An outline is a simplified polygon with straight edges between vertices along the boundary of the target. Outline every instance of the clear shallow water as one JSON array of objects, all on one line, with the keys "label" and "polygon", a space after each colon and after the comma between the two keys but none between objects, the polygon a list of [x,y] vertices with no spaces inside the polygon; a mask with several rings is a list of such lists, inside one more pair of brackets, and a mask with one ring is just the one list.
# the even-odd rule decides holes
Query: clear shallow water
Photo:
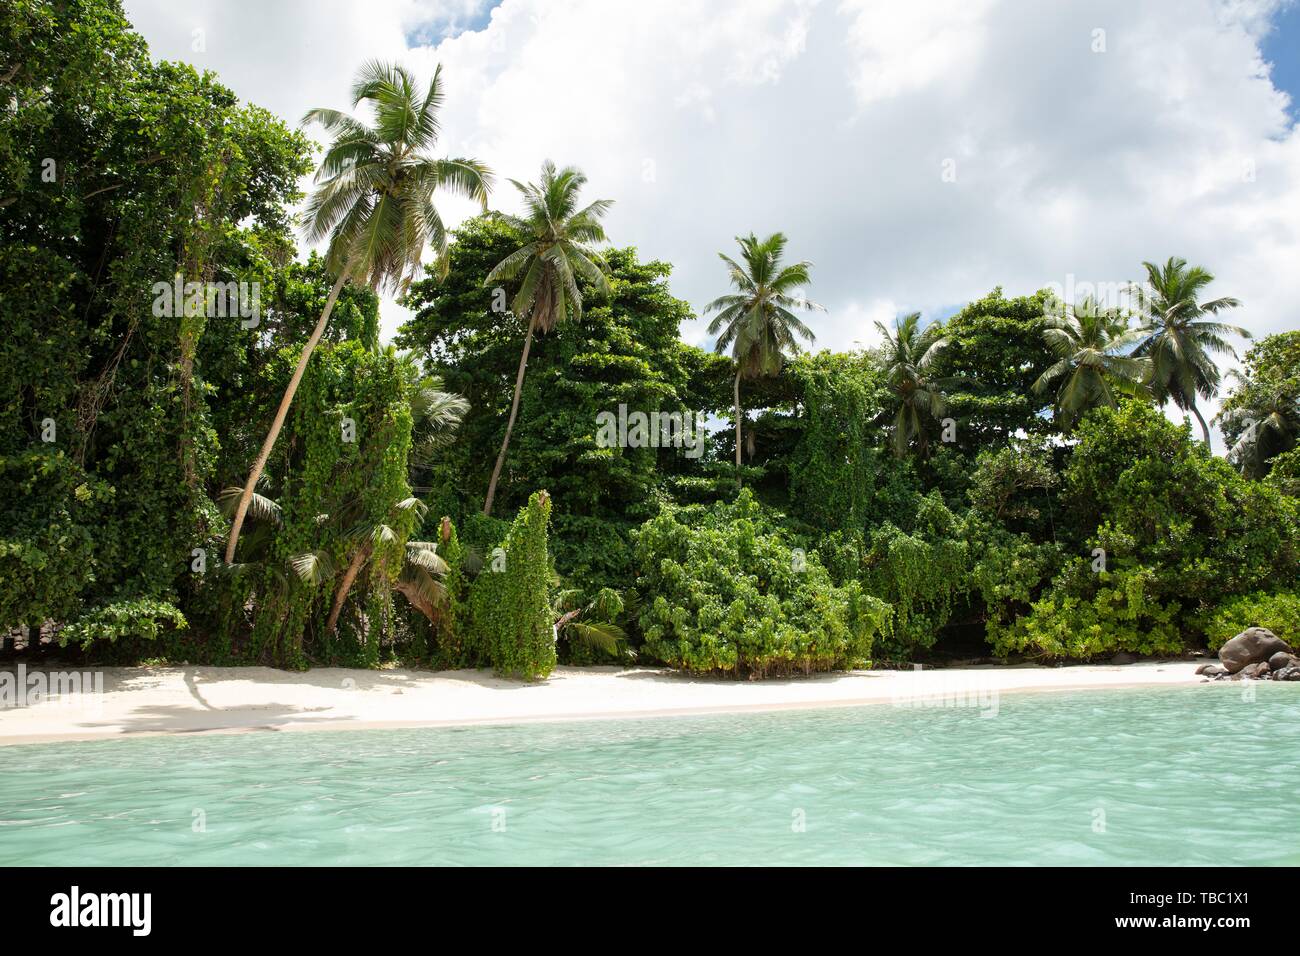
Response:
[{"label": "clear shallow water", "polygon": [[[754,715],[500,727],[187,736],[0,748],[0,864],[903,864],[1299,864],[1300,854],[1289,823],[1300,788],[1300,686],[1259,684],[1254,702],[1243,701],[1241,685],[1002,696],[996,717],[984,718],[979,709],[873,707]],[[196,811],[203,811],[206,832],[195,832]]]}]

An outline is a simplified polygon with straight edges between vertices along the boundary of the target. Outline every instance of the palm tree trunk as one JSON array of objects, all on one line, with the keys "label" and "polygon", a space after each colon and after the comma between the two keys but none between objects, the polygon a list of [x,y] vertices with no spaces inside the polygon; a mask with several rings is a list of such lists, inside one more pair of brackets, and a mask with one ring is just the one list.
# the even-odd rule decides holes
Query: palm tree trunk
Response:
[{"label": "palm tree trunk", "polygon": [[734,385],[736,440],[735,462],[737,473],[737,485],[740,486],[740,470],[742,463],[741,457],[742,437],[742,412],[740,400],[740,385],[741,375],[739,370],[735,376]]},{"label": "palm tree trunk", "polygon": [[336,632],[338,620],[347,597],[366,559],[370,555],[371,548],[369,544],[363,544],[356,552],[346,571],[337,591],[327,623],[327,632],[332,634]]},{"label": "palm tree trunk", "polygon": [[282,398],[274,420],[251,471],[242,493],[234,518],[225,554],[225,564],[233,563],[238,539],[257,483],[260,478],[284,423],[291,403],[305,371],[306,366],[328,323],[329,317],[350,271],[351,262],[339,274],[316,325],[301,354],[297,366]]},{"label": "palm tree trunk", "polygon": [[1211,446],[1211,438],[1210,431],[1206,422],[1199,410],[1194,400],[1189,403],[1189,409],[1197,419],[1202,429],[1205,443],[1208,450]]},{"label": "palm tree trunk", "polygon": [[483,510],[484,515],[491,514],[497,486],[518,412],[521,392],[535,327],[535,321],[530,319],[516,379],[511,409],[502,445],[491,476]]}]

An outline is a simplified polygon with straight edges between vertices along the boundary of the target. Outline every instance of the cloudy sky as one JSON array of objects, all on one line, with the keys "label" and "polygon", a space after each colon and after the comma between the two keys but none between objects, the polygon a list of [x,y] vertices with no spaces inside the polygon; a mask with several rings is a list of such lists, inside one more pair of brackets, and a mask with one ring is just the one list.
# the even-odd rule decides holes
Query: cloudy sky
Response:
[{"label": "cloudy sky", "polygon": [[[501,180],[492,205],[516,209],[508,178],[534,179],[544,158],[580,166],[590,178],[589,197],[617,200],[607,224],[612,241],[674,263],[673,291],[698,307],[726,289],[718,250],[731,251],[737,233],[785,231],[791,255],[814,262],[812,295],[829,310],[813,318],[819,345],[840,348],[873,342],[872,321],[915,309],[939,318],[1000,284],[1009,295],[1049,286],[1138,279],[1141,262],[1180,255],[1219,276],[1210,292],[1243,300],[1234,320],[1258,334],[1300,327],[1300,3],[1295,0],[915,0],[703,0],[675,3],[616,0],[124,0],[127,12],[156,55],[213,70],[240,95],[295,122],[311,106],[345,107],[357,64],[374,57],[399,60],[426,77],[441,62],[447,89],[442,152],[488,161]],[[473,210],[450,199],[440,207],[452,223]],[[687,341],[710,345],[699,320],[682,330]],[[390,335],[404,314],[387,302],[383,326]]]}]

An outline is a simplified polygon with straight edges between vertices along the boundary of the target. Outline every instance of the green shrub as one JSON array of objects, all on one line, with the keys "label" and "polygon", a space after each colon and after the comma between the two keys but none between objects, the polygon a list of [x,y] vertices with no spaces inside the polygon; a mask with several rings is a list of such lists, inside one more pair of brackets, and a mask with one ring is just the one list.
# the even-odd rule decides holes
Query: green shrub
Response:
[{"label": "green shrub", "polygon": [[88,596],[91,600],[101,562],[114,560],[113,539],[103,523],[103,510],[113,501],[113,488],[87,474],[61,451],[50,453],[40,450],[0,459],[0,631],[21,625],[38,626],[48,619],[59,621],[75,620]]},{"label": "green shrub", "polygon": [[865,666],[869,661],[874,637],[888,629],[891,611],[886,603],[864,593],[857,581],[837,588],[814,551],[803,555],[784,540],[746,488],[734,504],[666,509],[634,533],[639,592],[646,596],[637,619],[645,639],[644,653],[673,666],[696,672],[765,675]]},{"label": "green shrub", "polygon": [[[1029,651],[1056,657],[1085,658],[1119,650],[1141,653],[1176,653],[1199,630],[1206,614],[1264,587],[1293,588],[1297,579],[1297,539],[1300,535],[1300,515],[1295,500],[1264,483],[1243,478],[1223,459],[1212,457],[1190,437],[1187,427],[1170,422],[1159,410],[1138,402],[1127,402],[1117,409],[1098,408],[1084,418],[1064,477],[1062,547],[1075,554],[1025,616],[1010,625],[991,622],[990,636],[996,652]],[[1092,570],[1093,554],[1104,560],[1104,570]]]},{"label": "green shrub", "polygon": [[970,586],[968,545],[962,538],[957,520],[935,491],[920,500],[910,534],[888,522],[872,530],[865,557],[861,582],[868,592],[877,595],[894,608],[893,627],[887,650],[891,656],[906,660],[916,648],[929,648],[936,641],[940,630],[948,624],[956,601]]},{"label": "green shrub", "polygon": [[554,620],[549,599],[550,564],[547,549],[547,529],[551,507],[549,495],[543,491],[533,494],[512,525],[496,555],[491,555],[470,589],[470,607],[474,647],[481,658],[486,658],[498,673],[530,680],[547,677],[556,665]]},{"label": "green shrub", "polygon": [[1270,470],[1266,479],[1267,483],[1283,493],[1292,497],[1300,497],[1300,447],[1276,456],[1270,462]]},{"label": "green shrub", "polygon": [[1156,576],[1150,571],[1098,574],[1102,582],[1091,597],[1076,596],[1066,588],[1057,588],[1032,605],[1031,612],[1006,626],[990,625],[990,637],[995,653],[1002,656],[1015,652],[1028,652],[1053,658],[1085,659],[1119,651],[1147,654],[1176,654],[1184,644],[1177,621],[1178,606],[1164,603],[1153,598],[1152,593],[1156,588]]},{"label": "green shrub", "polygon": [[94,609],[63,629],[59,635],[59,645],[78,644],[85,648],[98,641],[116,642],[126,638],[155,639],[169,630],[183,630],[189,626],[182,612],[170,603],[149,598],[140,598],[117,602]]},{"label": "green shrub", "polygon": [[1270,593],[1258,591],[1227,600],[1201,619],[1201,628],[1211,649],[1216,649],[1235,635],[1250,627],[1264,627],[1294,646],[1300,641],[1300,593],[1289,591]]}]

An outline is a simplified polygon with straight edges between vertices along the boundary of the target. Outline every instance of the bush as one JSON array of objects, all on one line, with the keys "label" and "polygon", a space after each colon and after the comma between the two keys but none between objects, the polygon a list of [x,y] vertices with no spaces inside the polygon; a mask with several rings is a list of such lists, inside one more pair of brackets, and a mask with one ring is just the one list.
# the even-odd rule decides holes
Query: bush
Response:
[{"label": "bush", "polygon": [[1102,582],[1091,596],[1078,596],[1068,587],[1056,587],[1046,596],[1032,605],[1031,613],[1017,619],[1009,626],[990,625],[990,635],[995,654],[1002,656],[1015,652],[1035,652],[1047,657],[1084,659],[1120,651],[1144,654],[1177,653],[1182,647],[1183,641],[1176,620],[1178,607],[1155,600],[1152,593],[1156,588],[1156,576],[1148,571],[1098,575]]},{"label": "bush", "polygon": [[856,582],[837,588],[814,551],[804,554],[784,541],[746,488],[734,503],[667,509],[634,532],[639,591],[647,597],[637,619],[645,639],[643,652],[672,666],[696,672],[759,676],[862,666],[868,664],[874,637],[889,627],[890,606],[864,592]]},{"label": "bush", "polygon": [[[1297,579],[1297,538],[1300,534],[1300,517],[1295,500],[1264,483],[1243,478],[1223,459],[1211,457],[1188,433],[1187,427],[1170,422],[1158,409],[1132,401],[1117,409],[1097,408],[1084,419],[1065,475],[1063,547],[1075,555],[1034,604],[1029,615],[1009,626],[989,625],[996,652],[1035,651],[1051,656],[1088,657],[1119,650],[1141,653],[1174,653],[1183,647],[1185,635],[1197,633],[1206,613],[1264,587],[1293,588]],[[1105,566],[1093,572],[1090,556],[1100,554]]]},{"label": "bush", "polygon": [[887,648],[891,656],[907,659],[915,649],[932,647],[951,617],[955,602],[971,587],[969,546],[962,538],[957,520],[935,491],[919,500],[910,534],[888,522],[873,530],[865,556],[861,582],[869,592],[878,595],[894,608],[893,629]]},{"label": "bush", "polygon": [[543,491],[533,494],[510,528],[497,555],[491,556],[470,589],[470,608],[474,646],[480,657],[486,658],[499,673],[531,680],[547,677],[556,665],[555,631],[548,590],[551,571],[547,550],[547,529],[551,508],[549,495]]},{"label": "bush", "polygon": [[33,451],[0,460],[0,631],[21,625],[38,626],[48,619],[63,622],[77,618],[84,602],[93,592],[101,562],[115,557],[102,512],[113,497],[113,488],[86,473],[61,452]]},{"label": "bush", "polygon": [[1240,632],[1250,627],[1265,627],[1294,647],[1300,640],[1300,593],[1292,591],[1270,593],[1258,591],[1225,601],[1201,619],[1201,628],[1211,649],[1216,649]]},{"label": "bush", "polygon": [[1270,470],[1266,479],[1267,483],[1283,493],[1292,497],[1300,497],[1300,447],[1274,457],[1270,463]]},{"label": "bush", "polygon": [[87,647],[97,641],[115,642],[128,638],[152,640],[171,630],[183,630],[188,627],[188,622],[180,610],[170,603],[149,598],[118,601],[95,609],[60,631],[59,642],[62,647],[72,643]]}]

